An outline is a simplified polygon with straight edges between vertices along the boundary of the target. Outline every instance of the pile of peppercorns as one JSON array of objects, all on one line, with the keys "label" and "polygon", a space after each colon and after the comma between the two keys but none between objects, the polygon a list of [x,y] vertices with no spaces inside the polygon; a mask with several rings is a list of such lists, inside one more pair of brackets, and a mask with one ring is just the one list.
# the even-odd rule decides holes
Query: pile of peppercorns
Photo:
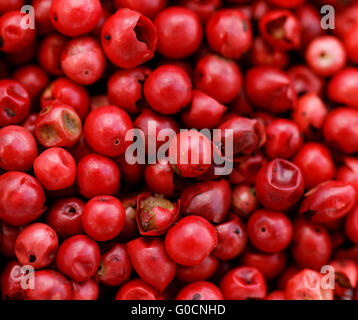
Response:
[{"label": "pile of peppercorns", "polygon": [[[168,299],[201,300],[237,299],[298,300],[358,299],[358,65],[358,3],[353,0],[101,0],[0,0],[0,243],[1,299],[45,300],[50,299],[85,300],[108,299],[126,300],[133,299],[151,300]],[[197,160],[184,162],[181,156]],[[130,152],[136,143],[141,147]],[[140,153],[146,161],[138,161]]]}]

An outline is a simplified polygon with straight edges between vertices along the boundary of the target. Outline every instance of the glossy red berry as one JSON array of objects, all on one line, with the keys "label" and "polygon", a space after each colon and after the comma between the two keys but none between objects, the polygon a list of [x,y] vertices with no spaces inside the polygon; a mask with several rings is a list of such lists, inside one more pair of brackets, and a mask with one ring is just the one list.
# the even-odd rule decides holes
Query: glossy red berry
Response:
[{"label": "glossy red berry", "polygon": [[143,281],[144,280],[138,279],[133,279],[121,286],[117,293],[115,297],[115,300],[159,300],[159,293],[154,288]]},{"label": "glossy red berry", "polygon": [[334,221],[343,217],[352,209],[356,202],[358,197],[358,194],[356,190],[350,183],[337,181],[327,181],[320,184],[315,188],[306,193],[305,197],[300,206],[299,213],[308,215],[313,222],[320,223],[328,223]]},{"label": "glossy red berry", "polygon": [[201,263],[211,252],[217,244],[217,231],[207,220],[199,216],[192,215],[181,219],[178,223],[169,229],[165,239],[165,248],[170,258],[174,260],[176,263],[187,266],[192,266]]},{"label": "glossy red berry", "polygon": [[224,104],[231,102],[239,95],[243,81],[240,69],[237,63],[233,61],[225,59],[217,55],[207,54],[198,61],[195,67],[193,81],[196,88],[209,95],[219,102]]},{"label": "glossy red berry", "polygon": [[182,119],[185,125],[189,128],[205,129],[206,128],[210,129],[214,128],[219,124],[221,119],[227,108],[223,105],[205,93],[198,90],[193,90],[192,100],[190,106],[184,110],[181,114]]},{"label": "glossy red berry", "polygon": [[97,271],[100,263],[100,251],[96,242],[84,235],[76,235],[65,240],[59,247],[56,258],[56,264],[59,271],[73,280],[80,282],[90,279]]},{"label": "glossy red berry", "polygon": [[248,235],[251,243],[258,249],[264,252],[271,253],[279,252],[285,249],[290,243],[292,239],[293,229],[292,225],[289,219],[284,213],[264,210],[256,210],[250,217],[247,225]]},{"label": "glossy red berry", "polygon": [[327,264],[332,254],[332,243],[329,235],[325,228],[317,224],[303,220],[297,220],[294,225],[294,233],[291,250],[294,260],[300,267],[307,268],[311,268],[316,270],[320,270],[322,266]]},{"label": "glossy red berry", "polygon": [[71,285],[70,281],[66,279],[67,278],[60,273],[52,270],[39,270],[35,271],[34,278],[34,289],[30,288],[24,290],[24,299],[27,300],[71,300],[72,295],[71,290]]},{"label": "glossy red berry", "polygon": [[298,167],[299,167],[304,179],[306,189],[310,189],[325,181],[332,179],[335,173],[335,165],[332,158],[331,154],[328,148],[321,144],[314,142],[309,142],[303,145],[303,146],[293,159],[293,163]]},{"label": "glossy red berry", "polygon": [[333,75],[344,67],[346,63],[346,53],[345,49],[343,45],[339,39],[333,36],[326,35],[318,37],[312,40],[306,49],[305,55],[306,61],[308,65],[316,74],[320,76],[325,77]]},{"label": "glossy red berry", "polygon": [[32,134],[26,129],[22,127],[10,125],[0,129],[0,168],[1,168],[7,171],[23,171],[25,172],[31,169],[34,161],[37,155],[37,146],[36,141]]},{"label": "glossy red berry", "polygon": [[354,153],[358,151],[358,134],[356,133],[358,121],[358,110],[351,108],[340,107],[335,109],[330,112],[326,118],[323,129],[324,136],[327,143],[339,151],[349,154]]},{"label": "glossy red berry", "polygon": [[333,300],[333,289],[326,289],[322,286],[323,280],[323,275],[316,271],[309,269],[304,269],[288,281],[285,292],[285,297],[289,300]]},{"label": "glossy red berry", "polygon": [[138,196],[137,201],[137,207],[136,218],[139,230],[142,235],[149,236],[156,236],[160,235],[165,234],[171,225],[175,223],[179,215],[180,207],[180,200],[178,203],[172,202],[165,198],[159,195],[153,195],[150,193],[143,193]]},{"label": "glossy red berry", "polygon": [[[147,283],[159,291],[163,291],[167,287],[174,277],[176,272],[176,264],[170,258],[166,252],[163,241],[158,238],[138,238],[127,243],[126,247],[133,267],[141,278]],[[149,265],[153,266],[150,268],[146,267]]]},{"label": "glossy red berry", "polygon": [[200,19],[202,23],[206,23],[212,14],[214,14],[216,10],[220,8],[222,5],[222,1],[220,0],[210,0],[206,1],[188,0],[181,0],[180,3],[181,5],[186,7],[192,11],[196,12]]},{"label": "glossy red berry", "polygon": [[70,147],[79,141],[82,131],[82,127],[81,120],[73,108],[67,105],[57,102],[47,106],[37,116],[35,124],[35,134],[38,141],[45,147]]},{"label": "glossy red berry", "polygon": [[62,148],[55,147],[47,149],[36,158],[34,162],[34,171],[37,178],[41,183],[45,189],[50,190],[59,190],[64,189],[71,186],[74,182],[76,177],[76,164],[74,159],[69,152]]},{"label": "glossy red berry", "polygon": [[143,84],[146,79],[151,72],[150,68],[144,67],[139,67],[134,69],[126,70],[121,70],[117,71],[112,75],[108,81],[107,87],[108,91],[108,98],[110,103],[122,108],[126,111],[130,113],[136,113],[140,111],[144,107],[145,103],[143,95]]},{"label": "glossy red berry", "polygon": [[249,20],[242,11],[231,9],[224,9],[218,11],[211,16],[206,25],[206,37],[211,48],[216,52],[229,59],[238,59],[246,52],[247,52],[252,42],[252,35],[251,24]]},{"label": "glossy red berry", "polygon": [[117,199],[111,196],[98,196],[93,198],[84,206],[81,220],[84,231],[93,239],[97,241],[107,241],[112,239],[118,235],[124,226],[125,218],[125,212],[122,203]]},{"label": "glossy red berry", "polygon": [[240,218],[233,214],[232,213],[226,221],[216,226],[218,237],[218,242],[212,254],[216,257],[221,260],[230,260],[235,258],[243,252],[246,247],[247,243],[247,235],[246,228]]},{"label": "glossy red berry", "polygon": [[45,35],[49,34],[55,31],[55,30],[51,22],[50,14],[50,10],[52,2],[52,0],[35,0],[31,3],[34,9],[35,15],[35,24],[37,28],[37,32],[40,34]]},{"label": "glossy red berry", "polygon": [[181,289],[177,296],[176,295],[176,300],[222,300],[224,299],[222,294],[218,287],[217,287],[213,284],[210,282],[203,281],[199,281],[190,284]]},{"label": "glossy red berry", "polygon": [[182,59],[187,57],[194,53],[200,46],[202,42],[203,30],[198,15],[193,11],[183,7],[173,6],[175,7],[170,7],[163,10],[155,17],[154,24],[158,33],[157,51],[165,57],[173,59]]},{"label": "glossy red berry", "polygon": [[74,37],[88,33],[95,28],[101,16],[102,8],[101,4],[99,0],[82,0],[74,2],[70,0],[53,0],[51,5],[50,12],[51,21],[56,30],[67,36]]},{"label": "glossy red berry", "polygon": [[271,159],[278,158],[289,159],[302,147],[303,139],[299,128],[293,121],[285,119],[278,119],[271,122],[266,128],[266,132],[267,140],[265,145],[266,153]]},{"label": "glossy red berry", "polygon": [[151,108],[160,113],[165,115],[178,113],[183,108],[187,107],[192,97],[192,86],[190,78],[183,69],[174,65],[165,65],[156,69],[149,75],[144,84],[144,95]]},{"label": "glossy red berry", "polygon": [[27,91],[19,82],[9,79],[0,80],[0,127],[13,124],[19,124],[28,116],[30,109],[30,99],[29,95]]},{"label": "glossy red berry", "polygon": [[226,273],[220,283],[220,288],[223,295],[226,300],[236,300],[257,299],[261,299],[265,298],[266,294],[266,282],[263,275],[258,269],[251,267],[246,267],[244,266],[235,268]]},{"label": "glossy red berry", "polygon": [[9,225],[15,226],[19,226],[27,224],[37,219],[45,210],[45,197],[44,192],[39,182],[31,176],[25,173],[14,171],[10,171],[0,176],[0,218]]},{"label": "glossy red berry", "polygon": [[[227,180],[223,179],[215,181],[210,181],[200,182],[186,186],[182,191],[180,201],[181,199],[181,213],[184,215],[194,215],[201,216],[214,223],[219,223],[223,221],[228,213],[230,207],[231,195],[231,190],[230,185]],[[215,198],[215,202],[211,201]]]},{"label": "glossy red berry", "polygon": [[69,41],[62,50],[60,60],[62,69],[68,78],[81,85],[89,85],[93,84],[99,80],[103,74],[106,64],[106,60],[101,47],[100,43],[96,40],[88,36],[76,38]]},{"label": "glossy red berry", "polygon": [[166,7],[167,3],[167,0],[134,0],[136,1],[130,0],[115,0],[114,2],[116,7],[119,9],[120,8],[128,8],[139,12],[151,19],[153,18]]},{"label": "glossy red berry", "polygon": [[13,261],[8,262],[3,270],[1,274],[1,291],[3,300],[23,300],[23,290],[21,287],[21,279],[23,275],[22,269],[20,264],[15,260],[11,260]]},{"label": "glossy red berry", "polygon": [[72,300],[96,300],[98,299],[99,291],[98,285],[94,279],[90,279],[88,280],[83,282],[79,282],[71,281]]},{"label": "glossy red berry", "polygon": [[299,201],[304,191],[304,180],[299,168],[291,162],[281,159],[275,159],[264,165],[259,171],[256,177],[256,195],[258,200],[264,207],[268,209],[281,211],[282,210],[286,210]]},{"label": "glossy red berry", "polygon": [[151,59],[154,55],[157,43],[157,31],[151,20],[138,12],[127,8],[119,9],[119,10],[104,23],[101,34],[101,40],[103,49],[106,55],[112,63],[119,67],[127,69],[133,68]]},{"label": "glossy red berry", "polygon": [[273,10],[269,11],[262,16],[259,21],[259,29],[262,37],[271,45],[281,50],[286,50],[299,49],[301,42],[301,34],[300,23],[294,14],[287,10]]},{"label": "glossy red berry", "polygon": [[52,205],[47,212],[46,219],[46,223],[54,229],[59,236],[66,238],[83,232],[82,229],[81,217],[85,203],[81,199],[72,197],[73,198],[63,198],[56,201]]},{"label": "glossy red berry", "polygon": [[15,256],[15,242],[18,235],[23,228],[22,226],[18,227],[13,227],[3,222],[0,225],[0,252],[5,256],[10,258],[14,258]]},{"label": "glossy red berry", "polygon": [[231,207],[234,212],[242,218],[246,218],[257,208],[258,204],[256,197],[256,192],[255,188],[245,184],[235,186],[232,190],[232,194]]},{"label": "glossy red berry", "polygon": [[358,171],[358,159],[353,157],[345,157],[343,160],[343,164],[339,167],[337,169],[336,174],[336,178],[338,181],[342,181],[350,183],[354,186],[357,191],[358,191],[358,175],[357,177]]},{"label": "glossy red berry", "polygon": [[269,67],[257,67],[248,70],[246,77],[245,91],[249,101],[255,106],[263,110],[276,114],[292,110],[296,103],[297,97],[291,81],[287,75],[284,72],[277,68]]},{"label": "glossy red berry", "polygon": [[197,177],[205,173],[210,168],[212,161],[212,143],[208,138],[196,130],[186,130],[181,132],[170,142],[169,149],[169,160],[172,167],[175,172],[182,177]]},{"label": "glossy red berry", "polygon": [[217,269],[218,265],[218,261],[213,255],[209,255],[199,264],[192,266],[183,266],[177,265],[176,278],[183,282],[189,282],[202,281],[210,279],[213,275]]},{"label": "glossy red berry", "polygon": [[51,34],[42,41],[38,50],[38,60],[41,66],[44,70],[52,75],[59,76],[64,74],[61,68],[60,57],[62,50],[65,46],[67,42],[66,38],[59,34]]},{"label": "glossy red berry", "polygon": [[101,256],[101,261],[98,272],[98,278],[101,283],[107,286],[119,286],[129,278],[133,269],[130,260],[130,258],[127,252],[125,245],[119,243],[114,245]]},{"label": "glossy red berry", "polygon": [[294,89],[298,96],[300,96],[306,93],[313,93],[317,95],[321,94],[323,89],[324,83],[323,79],[317,76],[311,69],[304,65],[295,65],[288,70],[287,73],[292,83]]},{"label": "glossy red berry", "polygon": [[6,1],[2,1],[0,5],[0,12],[2,13],[13,10],[20,10],[23,5],[24,5],[25,1],[23,0],[4,0]]},{"label": "glossy red berry", "polygon": [[[100,155],[94,154],[89,154],[80,160],[77,167],[77,183],[80,189],[80,193],[87,198],[91,198],[95,196],[104,195],[112,195],[116,193],[119,189],[120,183],[120,174],[119,170],[114,161],[106,157]],[[98,181],[102,181],[99,186]]]},{"label": "glossy red berry", "polygon": [[21,265],[30,265],[36,269],[40,269],[46,267],[51,264],[55,257],[58,246],[58,239],[55,231],[47,225],[42,223],[34,223],[24,228],[19,234],[15,243],[15,253],[17,258]]},{"label": "glossy red berry", "polygon": [[92,149],[97,152],[110,157],[118,156],[125,152],[131,142],[128,138],[133,136],[127,133],[133,126],[131,119],[123,109],[115,106],[105,106],[92,111],[87,117],[84,126],[84,134],[87,142]]},{"label": "glossy red berry", "polygon": [[356,64],[358,61],[357,57],[356,57],[358,49],[357,45],[355,40],[358,34],[358,28],[356,24],[355,24],[349,32],[347,32],[343,39],[344,43],[345,52],[346,52],[348,57],[351,62]]},{"label": "glossy red berry", "polygon": [[19,11],[15,10],[13,11],[9,11],[3,14],[0,18],[0,51],[8,53],[19,53],[28,48],[32,45],[35,39],[36,30],[31,28],[22,28],[21,22],[25,15]]},{"label": "glossy red berry", "polygon": [[144,173],[144,177],[146,184],[152,192],[164,195],[164,196],[171,197],[174,195],[175,188],[174,179],[174,173],[169,162],[169,160],[165,159],[160,159],[157,164],[152,164],[145,167]]}]

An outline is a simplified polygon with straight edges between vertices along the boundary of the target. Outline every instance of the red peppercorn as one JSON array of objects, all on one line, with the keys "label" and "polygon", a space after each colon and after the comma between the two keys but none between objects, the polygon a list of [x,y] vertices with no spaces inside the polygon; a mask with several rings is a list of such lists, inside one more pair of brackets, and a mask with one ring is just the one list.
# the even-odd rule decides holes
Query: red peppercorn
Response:
[{"label": "red peppercorn", "polygon": [[348,67],[340,71],[335,74],[328,83],[327,90],[327,94],[330,100],[340,104],[343,104],[350,107],[358,108],[358,96],[357,92],[358,88],[358,68]]},{"label": "red peppercorn", "polygon": [[115,297],[115,300],[159,300],[159,293],[152,287],[140,279],[134,279],[127,282],[123,285],[120,288],[117,293]]},{"label": "red peppercorn", "polygon": [[215,272],[218,266],[218,261],[213,255],[209,255],[199,264],[192,266],[182,266],[178,265],[177,267],[176,278],[184,282],[189,282],[202,281],[207,280],[211,278]]},{"label": "red peppercorn", "polygon": [[225,274],[220,283],[220,288],[226,300],[236,300],[257,299],[261,299],[265,298],[266,294],[266,282],[261,272],[257,268],[242,266],[244,267],[238,267],[231,270]]},{"label": "red peppercorn", "polygon": [[[163,241],[158,238],[138,238],[127,243],[126,247],[133,267],[138,274],[143,280],[154,288],[161,292],[165,289],[175,276],[176,270],[176,265],[169,257],[165,250]],[[149,264],[152,268],[147,268]]]},{"label": "red peppercorn", "polygon": [[135,152],[133,153],[128,153],[130,154],[125,153],[114,159],[119,169],[121,174],[121,178],[129,184],[127,185],[136,185],[140,183],[143,179],[145,165],[137,162],[137,160]]},{"label": "red peppercorn", "polygon": [[[201,216],[214,223],[219,223],[223,221],[228,213],[230,207],[231,195],[230,185],[226,179],[222,179],[217,181],[208,181],[192,184],[185,187],[182,191],[180,201],[181,199],[181,213],[184,215],[196,215]],[[211,200],[215,198],[215,202]]]},{"label": "red peppercorn", "polygon": [[3,222],[0,225],[0,253],[1,253],[5,256],[10,258],[14,258],[16,256],[15,253],[15,242],[18,235],[23,228],[24,227],[14,227],[10,226]]},{"label": "red peppercorn", "polygon": [[106,21],[103,26],[101,36],[102,47],[106,55],[112,63],[119,67],[127,69],[133,68],[151,59],[154,55],[157,43],[157,31],[150,19],[136,11],[130,10],[127,8],[120,9]]},{"label": "red peppercorn", "polygon": [[288,281],[285,292],[285,297],[289,300],[333,300],[333,289],[324,289],[322,286],[322,279],[323,275],[313,270],[309,269],[304,269]]},{"label": "red peppercorn", "polygon": [[325,77],[333,75],[344,67],[346,63],[346,52],[343,45],[340,40],[333,36],[326,35],[318,37],[311,41],[306,50],[305,55],[306,61],[308,65],[317,75]]},{"label": "red peppercorn", "polygon": [[31,133],[27,130],[19,126],[10,125],[0,129],[0,168],[9,171],[23,171],[25,172],[30,170],[37,155],[38,154],[36,141]]},{"label": "red peppercorn", "polygon": [[[114,161],[106,157],[100,155],[94,154],[89,154],[81,159],[77,167],[77,182],[80,189],[80,193],[87,198],[91,198],[95,196],[104,195],[112,195],[116,193],[119,189],[120,185],[120,174],[119,170]],[[101,181],[100,185],[97,183]]]},{"label": "red peppercorn", "polygon": [[207,220],[199,216],[192,215],[181,219],[180,219],[178,223],[169,229],[165,239],[165,248],[170,258],[174,260],[176,263],[187,266],[192,266],[201,263],[211,252],[217,246],[217,231]]},{"label": "red peppercorn", "polygon": [[190,106],[184,110],[181,114],[182,120],[187,127],[190,128],[204,129],[206,128],[210,129],[214,128],[219,124],[221,119],[227,108],[216,100],[211,97],[203,92],[194,89]]},{"label": "red peppercorn", "polygon": [[166,7],[167,3],[167,0],[134,0],[136,1],[130,0],[114,0],[115,5],[118,9],[121,8],[128,8],[139,12],[151,19],[153,18]]},{"label": "red peppercorn", "polygon": [[21,265],[30,265],[36,269],[40,269],[48,266],[54,260],[58,246],[58,239],[55,231],[47,225],[42,223],[34,223],[24,228],[19,234],[15,243],[15,250],[16,256]]},{"label": "red peppercorn", "polygon": [[258,205],[256,197],[256,192],[254,187],[250,187],[249,185],[242,184],[235,186],[232,190],[232,194],[231,207],[234,212],[242,218],[246,218],[256,209]]},{"label": "red peppercorn", "polygon": [[12,78],[17,81],[25,88],[29,95],[31,102],[38,98],[47,85],[49,81],[48,77],[44,70],[39,67],[35,65],[27,65],[17,69],[13,74]]},{"label": "red peppercorn", "polygon": [[130,113],[136,113],[140,111],[144,107],[145,103],[142,92],[143,84],[146,79],[151,72],[150,68],[144,67],[133,68],[135,69],[125,70],[120,70],[115,72],[110,78],[107,85],[109,102],[122,108],[126,111]]},{"label": "red peppercorn", "polygon": [[122,229],[125,221],[125,212],[122,203],[117,199],[111,196],[98,196],[93,198],[84,206],[81,220],[84,231],[93,239],[97,241],[107,241],[112,239],[118,235]]},{"label": "red peppercorn", "polygon": [[348,214],[345,223],[345,230],[346,234],[350,240],[356,244],[358,244],[358,208],[356,205]]},{"label": "red peppercorn", "polygon": [[82,128],[81,120],[73,108],[67,105],[57,102],[56,102],[44,108],[37,116],[35,124],[35,134],[38,141],[45,147],[69,147],[74,145],[80,139]]},{"label": "red peppercorn", "polygon": [[173,59],[182,59],[187,57],[194,53],[200,46],[202,42],[203,30],[198,16],[195,12],[183,7],[173,6],[175,7],[170,7],[163,10],[155,17],[154,24],[158,33],[157,51],[165,57]]},{"label": "red peppercorn", "polygon": [[324,125],[323,130],[324,136],[327,143],[338,150],[342,152],[350,154],[358,151],[358,132],[355,131],[358,129],[358,113],[357,109],[341,107],[333,110],[327,115]]},{"label": "red peppercorn", "polygon": [[233,61],[225,59],[217,55],[207,54],[202,57],[197,63],[195,67],[193,79],[196,88],[209,95],[221,103],[225,104],[233,101],[239,94],[241,90],[243,80],[242,79],[242,75],[239,67],[237,63]]},{"label": "red peppercorn", "polygon": [[144,95],[149,105],[156,111],[162,114],[173,114],[177,113],[188,105],[192,96],[192,87],[191,80],[183,69],[174,65],[165,65],[156,69],[149,75],[144,84]]},{"label": "red peppercorn", "polygon": [[46,35],[51,33],[55,30],[51,22],[50,14],[50,10],[52,2],[52,0],[35,0],[31,3],[34,9],[35,15],[35,22],[36,28],[38,33],[42,35]]},{"label": "red peppercorn", "polygon": [[19,82],[9,79],[0,80],[0,127],[13,124],[19,124],[28,116],[30,109],[30,99],[29,95],[27,91]]},{"label": "red peppercorn", "polygon": [[173,224],[174,224],[178,217],[180,209],[180,200],[178,203],[174,203],[163,197],[154,195],[153,197],[151,193],[143,193],[138,196],[137,201],[137,207],[136,218],[139,230],[142,235],[149,236],[156,236],[164,234],[169,228]]},{"label": "red peppercorn", "polygon": [[109,286],[119,286],[129,278],[133,269],[130,260],[130,258],[127,252],[125,245],[119,243],[114,245],[101,256],[101,262],[99,267],[98,276],[99,281],[103,284]]},{"label": "red peppercorn", "polygon": [[21,265],[15,260],[11,260],[13,261],[8,262],[2,272],[1,277],[1,291],[3,300],[23,300],[23,290],[21,287],[21,282],[22,272]]},{"label": "red peppercorn", "polygon": [[56,258],[56,263],[58,270],[72,279],[79,282],[89,280],[96,272],[100,263],[100,251],[96,242],[84,235],[76,235],[65,240],[61,245],[58,250]]},{"label": "red peppercorn", "polygon": [[41,183],[45,189],[50,190],[59,190],[64,189],[71,186],[74,182],[76,177],[76,164],[74,159],[69,152],[62,148],[55,147],[47,149],[36,158],[34,162],[34,171],[37,178]]},{"label": "red peppercorn", "polygon": [[354,289],[357,283],[357,274],[358,272],[356,263],[352,260],[344,259],[338,259],[330,262],[329,264],[334,268],[335,276],[335,282],[334,293],[335,297],[344,300],[352,300],[354,293]]},{"label": "red peppercorn", "polygon": [[247,241],[247,234],[245,226],[239,217],[233,214],[231,214],[226,222],[224,222],[216,226],[218,237],[218,242],[212,254],[216,257],[221,260],[230,260],[235,258],[243,252],[246,247]]},{"label": "red peppercorn", "polygon": [[294,14],[287,10],[273,10],[269,11],[262,16],[259,21],[259,29],[262,37],[271,45],[281,50],[285,50],[298,49],[301,44],[301,31],[299,22]]},{"label": "red peppercorn", "polygon": [[251,24],[249,20],[242,11],[233,9],[224,9],[216,12],[211,16],[206,25],[206,37],[211,48],[216,52],[229,59],[239,59],[250,48],[252,41],[252,35]]},{"label": "red peppercorn", "polygon": [[300,169],[295,165],[287,160],[279,159],[275,159],[264,165],[259,171],[256,177],[256,193],[258,201],[266,208],[279,211],[287,209],[299,201],[304,191],[304,181]]},{"label": "red peppercorn", "polygon": [[14,171],[10,171],[0,175],[0,218],[9,225],[15,226],[19,226],[27,224],[37,219],[45,211],[46,207],[44,206],[45,200],[44,192],[39,182],[31,176],[25,173]]},{"label": "red peppercorn", "polygon": [[220,8],[222,4],[222,0],[209,0],[205,1],[189,0],[181,0],[180,3],[182,6],[186,7],[192,11],[196,12],[199,17],[201,21],[201,22],[205,24],[212,14],[214,14],[216,10]]},{"label": "red peppercorn", "polygon": [[299,266],[305,268],[311,268],[316,270],[320,270],[322,266],[327,264],[332,254],[332,245],[330,237],[325,228],[319,225],[300,219],[294,223],[294,233],[291,250],[294,259]]},{"label": "red peppercorn", "polygon": [[98,285],[95,280],[91,279],[88,280],[84,282],[79,282],[71,281],[72,300],[96,300],[98,299],[99,291]]},{"label": "red peppercorn", "polygon": [[131,120],[127,113],[122,109],[115,106],[105,106],[90,112],[86,119],[84,126],[84,134],[87,142],[93,150],[101,154],[111,157],[119,156],[126,151],[131,142],[128,138],[133,136],[128,134],[128,131],[134,127]]},{"label": "red peppercorn", "polygon": [[23,6],[25,1],[23,0],[5,0],[1,2],[0,7],[0,13],[2,13],[13,10],[20,10],[22,6]]},{"label": "red peppercorn", "polygon": [[22,28],[21,22],[25,15],[19,11],[9,11],[3,14],[0,18],[0,51],[8,53],[19,53],[24,50],[30,47],[34,42],[36,33],[36,29],[26,28]]},{"label": "red peppercorn", "polygon": [[146,184],[152,192],[156,193],[161,194],[168,197],[173,197],[175,188],[174,181],[174,173],[169,162],[169,160],[165,159],[160,159],[157,164],[147,165],[144,171],[144,177]]},{"label": "red peppercorn", "polygon": [[61,67],[67,77],[79,84],[86,85],[93,84],[99,80],[103,74],[106,64],[106,60],[99,42],[91,37],[85,36],[83,37],[75,38],[69,41],[62,50],[60,61],[61,61]]},{"label": "red peppercorn", "polygon": [[258,269],[264,276],[268,280],[272,279],[276,277],[283,272],[286,266],[287,259],[286,255],[284,251],[273,253],[266,253],[256,250],[250,249],[245,251],[240,260],[241,264],[249,267],[253,267]]},{"label": "red peppercorn", "polygon": [[62,77],[52,82],[42,94],[41,97],[41,107],[44,108],[49,105],[56,101],[60,102],[67,105],[71,106],[76,112],[81,119],[84,119],[87,114],[89,110],[90,104],[90,98],[86,89],[79,85],[66,78]]},{"label": "red peppercorn", "polygon": [[255,247],[264,252],[271,253],[279,252],[285,249],[291,242],[293,230],[291,222],[283,213],[264,210],[256,210],[250,217],[247,224],[249,240]]},{"label": "red peppercorn", "polygon": [[222,294],[220,290],[215,285],[210,282],[202,281],[197,281],[199,282],[194,282],[188,285],[181,289],[176,298],[176,300],[222,300],[224,299]]},{"label": "red peppercorn", "polygon": [[336,178],[338,181],[342,181],[347,182],[353,185],[358,192],[358,175],[357,177],[358,171],[358,159],[351,157],[345,157],[343,160],[343,164],[338,168],[337,169],[336,174]]},{"label": "red peppercorn", "polygon": [[24,291],[24,299],[27,300],[71,300],[72,295],[71,290],[71,283],[61,273],[51,270],[39,270],[34,273],[35,283],[35,289],[29,288]]},{"label": "red peppercorn", "polygon": [[278,158],[289,159],[302,147],[303,139],[299,128],[293,121],[285,119],[276,119],[269,124],[266,128],[266,132],[267,140],[265,145],[266,153],[271,159]]},{"label": "red peppercorn", "polygon": [[53,0],[51,5],[50,12],[51,21],[56,30],[67,36],[73,37],[83,35],[93,30],[97,24],[101,16],[102,8],[101,4],[99,0],[81,0],[77,1],[65,0]]},{"label": "red peppercorn", "polygon": [[54,229],[58,235],[65,238],[78,234],[82,233],[81,215],[85,204],[82,200],[78,198],[71,197],[69,198],[63,198],[55,201],[52,205],[47,212],[46,219],[46,223]]},{"label": "red peppercorn", "polygon": [[58,34],[51,34],[45,38],[41,43],[38,52],[38,60],[41,66],[44,70],[52,75],[59,76],[64,74],[61,68],[60,57],[61,53],[67,42],[66,38]]},{"label": "red peppercorn", "polygon": [[196,130],[187,130],[181,132],[170,142],[169,149],[169,160],[172,167],[175,172],[182,177],[197,177],[205,173],[210,168],[212,161],[212,145],[210,140],[205,136]]}]

